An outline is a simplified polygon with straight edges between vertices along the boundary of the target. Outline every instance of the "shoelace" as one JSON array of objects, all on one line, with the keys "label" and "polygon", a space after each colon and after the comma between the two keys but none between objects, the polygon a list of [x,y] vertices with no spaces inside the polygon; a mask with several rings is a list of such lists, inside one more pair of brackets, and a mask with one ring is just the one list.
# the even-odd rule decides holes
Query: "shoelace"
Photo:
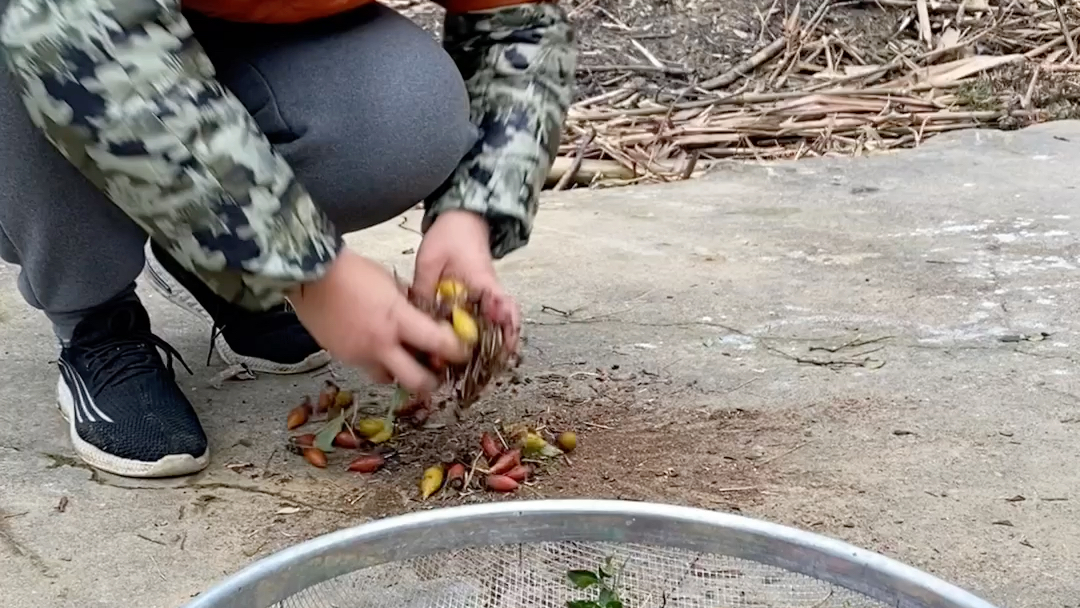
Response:
[{"label": "shoelace", "polygon": [[161,362],[153,347],[160,348],[166,355],[166,365],[170,373],[173,373],[173,362],[178,360],[189,374],[194,374],[180,353],[170,344],[152,333],[144,331],[135,331],[122,337],[111,338],[97,345],[85,349],[87,359],[94,364],[92,380],[97,385],[106,386],[113,382],[126,380],[145,373],[154,373],[160,369]]},{"label": "shoelace", "polygon": [[211,331],[211,337],[209,343],[206,365],[210,367],[213,355],[217,337],[224,331],[225,325],[220,323],[215,319]]}]

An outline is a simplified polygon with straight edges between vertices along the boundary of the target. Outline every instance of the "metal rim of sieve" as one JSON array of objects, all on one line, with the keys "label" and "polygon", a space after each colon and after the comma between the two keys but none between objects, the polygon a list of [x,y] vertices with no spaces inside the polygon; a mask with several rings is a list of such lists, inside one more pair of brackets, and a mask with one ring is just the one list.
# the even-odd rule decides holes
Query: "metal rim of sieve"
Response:
[{"label": "metal rim of sieve", "polygon": [[998,608],[966,591],[929,574],[879,554],[821,535],[743,516],[697,508],[636,501],[585,499],[543,499],[510,501],[441,508],[390,517],[318,536],[260,559],[228,577],[184,606],[188,608],[267,608],[311,586],[357,570],[465,548],[549,542],[600,542],[659,546],[740,558],[802,574],[861,594],[895,608]]}]

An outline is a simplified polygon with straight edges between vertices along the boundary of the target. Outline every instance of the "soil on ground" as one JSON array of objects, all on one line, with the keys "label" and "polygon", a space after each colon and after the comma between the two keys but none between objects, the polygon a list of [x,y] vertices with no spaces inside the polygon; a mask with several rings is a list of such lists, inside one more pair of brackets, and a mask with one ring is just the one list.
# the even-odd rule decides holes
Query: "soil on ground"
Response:
[{"label": "soil on ground", "polygon": [[[595,369],[568,374],[541,373],[502,383],[458,419],[450,409],[437,412],[419,429],[399,420],[397,437],[377,448],[369,444],[354,450],[334,449],[325,468],[315,468],[286,444],[266,446],[242,438],[220,453],[224,466],[183,480],[130,480],[92,471],[95,482],[131,489],[183,489],[191,492],[191,502],[176,515],[179,519],[205,516],[234,505],[238,491],[276,498],[278,509],[248,523],[246,555],[263,555],[333,529],[413,511],[487,501],[550,498],[603,498],[661,502],[736,512],[762,505],[772,491],[810,484],[826,485],[825,480],[786,479],[783,458],[800,448],[811,420],[796,410],[776,411],[716,408],[688,409],[678,402],[694,392],[691,387],[674,387],[656,372]],[[512,494],[498,494],[483,488],[484,459],[479,458],[481,433],[505,438],[505,430],[522,423],[547,434],[570,430],[578,435],[578,447],[563,457],[537,464],[537,474]],[[418,485],[427,466],[463,461],[473,481],[464,492],[446,487],[424,501]],[[381,416],[393,396],[386,389],[357,386],[363,415]],[[377,450],[386,455],[386,465],[376,473],[362,474],[345,470],[352,458]],[[326,418],[317,416],[290,434],[318,431]],[[54,455],[54,466],[87,467],[75,459]],[[314,397],[323,383],[318,376],[307,378]],[[284,425],[287,412],[268,412]]]}]

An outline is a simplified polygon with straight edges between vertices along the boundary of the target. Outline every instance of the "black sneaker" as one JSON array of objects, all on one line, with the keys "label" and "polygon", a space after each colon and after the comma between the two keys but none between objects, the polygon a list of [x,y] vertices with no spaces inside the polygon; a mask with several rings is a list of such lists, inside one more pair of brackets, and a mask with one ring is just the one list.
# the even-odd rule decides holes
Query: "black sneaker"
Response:
[{"label": "black sneaker", "polygon": [[[149,315],[139,302],[121,303],[90,315],[79,323],[70,342],[62,349],[59,359],[58,406],[69,424],[71,440],[78,456],[93,467],[125,477],[166,477],[190,474],[202,470],[209,462],[207,440],[193,407],[176,384],[172,366],[174,356],[184,364],[175,349],[151,332]],[[166,352],[168,364],[162,360],[157,348]]]},{"label": "black sneaker", "polygon": [[194,275],[186,271],[166,252],[151,242],[146,251],[146,272],[153,287],[168,300],[200,318],[211,328],[212,346],[228,365],[242,364],[254,371],[278,374],[294,374],[307,372],[326,365],[331,359],[329,353],[322,349],[302,325],[294,311],[283,304],[268,311],[255,313],[229,303],[209,289]]}]

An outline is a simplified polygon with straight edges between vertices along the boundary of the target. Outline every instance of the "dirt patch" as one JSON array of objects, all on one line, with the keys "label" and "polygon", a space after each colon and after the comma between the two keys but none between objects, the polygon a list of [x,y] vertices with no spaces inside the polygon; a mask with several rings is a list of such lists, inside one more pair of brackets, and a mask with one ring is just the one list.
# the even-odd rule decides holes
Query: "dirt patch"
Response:
[{"label": "dirt patch", "polygon": [[[203,517],[249,495],[266,515],[251,519],[241,549],[247,555],[263,554],[341,527],[418,510],[501,500],[584,497],[652,501],[739,512],[753,509],[786,486],[785,457],[801,447],[802,428],[808,421],[794,412],[767,412],[738,409],[690,410],[674,404],[685,397],[674,390],[657,399],[653,390],[650,404],[636,401],[643,384],[663,385],[665,380],[647,375],[605,373],[598,371],[585,374],[543,374],[504,384],[456,421],[449,411],[432,417],[425,429],[402,428],[401,434],[386,446],[387,464],[373,475],[346,472],[346,463],[359,452],[339,450],[330,455],[327,469],[315,469],[299,456],[277,448],[265,462],[225,465],[183,487],[194,490],[186,517]],[[537,476],[513,494],[499,494],[474,488],[463,493],[445,488],[427,501],[420,500],[418,487],[424,468],[451,459],[471,464],[479,451],[479,435],[523,422],[543,430],[574,430],[580,439],[576,451],[543,467]]]},{"label": "dirt patch", "polygon": [[[336,450],[324,471],[309,466],[300,457],[281,450],[268,467],[247,472],[250,477],[283,486],[299,483],[350,488],[344,493],[325,487],[308,500],[325,508],[364,517],[381,517],[405,510],[509,498],[603,496],[638,500],[666,499],[719,508],[735,508],[755,502],[776,480],[768,459],[794,446],[798,418],[739,409],[698,412],[663,405],[663,397],[647,408],[635,403],[633,395],[646,380],[614,380],[603,374],[591,373],[588,380],[551,376],[541,379],[526,378],[519,384],[505,384],[458,420],[448,411],[435,416],[422,429],[400,424],[400,435],[380,448],[388,462],[377,474],[346,473],[342,468],[360,451]],[[482,476],[483,460],[478,460],[480,435],[485,432],[506,440],[508,427],[523,423],[548,435],[572,429],[579,436],[579,447],[564,458],[556,458],[539,467],[537,477],[514,494],[502,495],[473,488],[463,493],[445,489],[430,501],[420,502],[417,487],[424,469],[436,463],[462,462],[471,470],[476,461]]]}]

